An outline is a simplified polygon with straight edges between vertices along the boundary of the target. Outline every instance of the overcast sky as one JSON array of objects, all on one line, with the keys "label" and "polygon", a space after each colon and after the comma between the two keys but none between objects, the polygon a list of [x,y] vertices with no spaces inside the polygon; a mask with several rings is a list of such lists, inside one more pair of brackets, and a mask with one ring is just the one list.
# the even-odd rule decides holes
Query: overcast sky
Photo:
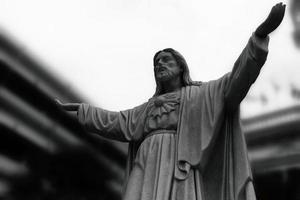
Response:
[{"label": "overcast sky", "polygon": [[[146,101],[153,95],[155,86],[153,74],[152,58],[156,51],[168,47],[176,49],[184,55],[190,67],[192,79],[205,81],[218,78],[230,70],[254,30],[267,16],[272,6],[279,2],[274,0],[229,0],[225,1],[175,0],[55,0],[48,1],[38,0],[0,0],[0,27],[12,36],[33,55],[44,63],[56,74],[73,88],[77,90],[93,104],[111,110],[121,110],[134,107]],[[269,56],[258,80],[251,90],[242,108],[246,117],[258,113],[289,106],[297,102],[289,96],[289,90],[291,83],[300,88],[300,81],[298,77],[300,73],[300,50],[295,47],[291,35],[293,28],[289,11],[288,9],[285,18],[279,29],[271,35]],[[260,102],[262,94],[266,95],[268,100],[266,106]],[[290,1],[284,1],[288,6]]]}]

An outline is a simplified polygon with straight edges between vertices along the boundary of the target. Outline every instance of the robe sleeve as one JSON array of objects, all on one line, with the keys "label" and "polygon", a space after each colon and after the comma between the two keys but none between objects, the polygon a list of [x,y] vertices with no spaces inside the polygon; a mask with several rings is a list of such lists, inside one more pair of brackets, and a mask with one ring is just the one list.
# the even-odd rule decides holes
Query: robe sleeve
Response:
[{"label": "robe sleeve", "polygon": [[269,37],[262,39],[253,34],[248,43],[246,47],[245,47],[235,63],[232,71],[229,76],[228,84],[225,90],[225,104],[227,109],[231,111],[235,110],[246,95],[251,86],[254,82],[258,76],[261,68],[264,64],[266,60],[268,52],[268,47]]},{"label": "robe sleeve", "polygon": [[137,137],[140,137],[140,133],[143,127],[143,121],[142,121],[145,108],[147,104],[141,104],[143,105],[127,110],[118,112],[108,111],[100,108],[94,107],[88,104],[82,103],[80,106],[77,114],[79,123],[89,132],[95,133],[101,136],[106,138],[124,142],[129,142],[138,139]]}]

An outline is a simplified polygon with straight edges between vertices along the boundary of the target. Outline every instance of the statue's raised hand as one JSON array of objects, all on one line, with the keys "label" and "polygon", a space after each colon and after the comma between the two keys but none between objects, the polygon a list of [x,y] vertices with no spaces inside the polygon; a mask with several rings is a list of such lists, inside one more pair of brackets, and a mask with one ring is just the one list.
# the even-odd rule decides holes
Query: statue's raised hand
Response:
[{"label": "statue's raised hand", "polygon": [[78,103],[62,103],[60,100],[56,99],[55,98],[55,103],[63,109],[63,110],[68,111],[72,111],[77,112],[79,108],[80,104]]},{"label": "statue's raised hand", "polygon": [[267,37],[267,35],[274,31],[281,23],[283,19],[286,5],[281,2],[277,4],[272,8],[270,13],[266,20],[256,29],[255,33],[258,37],[263,38]]}]

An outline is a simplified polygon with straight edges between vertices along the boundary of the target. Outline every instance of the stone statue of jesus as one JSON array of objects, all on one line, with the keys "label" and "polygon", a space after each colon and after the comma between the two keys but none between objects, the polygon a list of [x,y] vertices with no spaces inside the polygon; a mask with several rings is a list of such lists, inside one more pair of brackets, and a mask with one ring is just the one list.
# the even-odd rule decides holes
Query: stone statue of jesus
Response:
[{"label": "stone statue of jesus", "polygon": [[154,96],[147,102],[132,109],[118,112],[109,111],[82,103],[63,103],[56,101],[65,111],[76,111],[80,123],[89,131],[110,139],[129,143],[129,148],[127,164],[127,173],[123,196],[123,200],[252,200],[256,199],[252,181],[251,171],[247,155],[245,139],[242,133],[239,121],[239,105],[258,76],[261,68],[265,63],[268,51],[269,34],[279,26],[284,16],[285,4],[278,3],[272,9],[268,17],[256,30],[250,38],[248,43],[235,63],[232,71],[219,79],[206,82],[195,82],[191,80],[187,63],[182,55],[173,49],[167,48],[156,53],[153,60],[155,78],[157,86]]}]

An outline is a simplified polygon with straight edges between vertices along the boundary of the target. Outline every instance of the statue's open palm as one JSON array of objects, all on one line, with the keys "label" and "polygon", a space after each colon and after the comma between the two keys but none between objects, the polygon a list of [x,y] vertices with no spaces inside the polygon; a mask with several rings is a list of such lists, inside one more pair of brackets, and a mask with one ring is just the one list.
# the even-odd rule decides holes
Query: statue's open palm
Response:
[{"label": "statue's open palm", "polygon": [[272,7],[271,11],[269,15],[265,21],[256,29],[255,34],[260,37],[263,38],[264,38],[269,34],[275,30],[281,23],[283,19],[285,13],[285,9],[286,5],[285,5],[281,2]]},{"label": "statue's open palm", "polygon": [[68,111],[72,111],[77,112],[79,108],[80,104],[78,103],[62,103],[60,100],[56,99],[55,98],[55,103],[63,109],[63,110]]}]

